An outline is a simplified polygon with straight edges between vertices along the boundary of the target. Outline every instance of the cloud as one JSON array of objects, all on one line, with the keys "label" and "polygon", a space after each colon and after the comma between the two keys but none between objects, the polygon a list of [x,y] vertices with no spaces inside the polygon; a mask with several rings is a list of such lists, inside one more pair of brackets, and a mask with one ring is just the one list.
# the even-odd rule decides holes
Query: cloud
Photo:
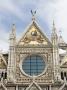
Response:
[{"label": "cloud", "polygon": [[63,37],[66,42],[67,42],[67,34],[66,36],[67,30],[67,0],[59,0],[61,1],[57,3],[56,6],[57,11],[55,17],[55,19],[58,30],[61,30],[62,32]]},{"label": "cloud", "polygon": [[3,40],[0,40],[0,50],[3,50],[1,51],[7,52],[9,49],[9,44],[4,42]]},{"label": "cloud", "polygon": [[[62,34],[65,41],[67,42],[66,35],[67,37],[66,32],[67,34],[67,24],[66,26],[67,22],[67,0],[33,0],[33,3],[32,0],[7,0],[3,1],[5,0],[0,0],[0,32],[2,33],[0,37],[0,43],[4,44],[2,45],[0,45],[3,49],[6,49],[7,46],[8,48],[8,38],[9,38],[8,36],[11,24],[13,23],[11,22],[15,22],[16,24],[17,30],[17,34],[19,37],[18,33],[22,32],[26,29],[24,29],[28,24],[31,20],[31,16],[32,16],[30,12],[31,8],[32,10],[36,10],[37,11],[36,15],[36,19],[40,25],[41,26],[42,26],[44,33],[45,31],[48,32],[50,35],[49,31],[50,33],[52,29],[52,25],[53,19],[55,20],[56,28],[57,28],[57,32],[59,32],[60,28],[62,30]],[[5,44],[5,47],[4,46]]]},{"label": "cloud", "polygon": [[0,50],[8,51],[9,46],[8,48],[9,45],[8,42],[8,36],[9,36],[8,32],[5,31],[5,29],[0,27]]},{"label": "cloud", "polygon": [[23,15],[21,10],[14,4],[13,4],[12,0],[5,0],[7,1],[1,0],[0,3],[0,11],[7,13],[7,14],[11,13],[17,17],[21,19],[22,19],[22,15]]},{"label": "cloud", "polygon": [[[54,19],[56,26],[58,34],[60,29],[62,31],[62,35],[65,41],[67,42],[67,38],[66,40],[67,36],[66,33],[67,35],[67,0],[47,0],[43,1],[45,0],[40,0],[39,4],[37,4],[38,12],[39,19],[41,16],[41,20],[46,22],[48,26],[50,31],[52,30],[52,23]],[[41,23],[42,23],[42,22],[41,21]]]}]

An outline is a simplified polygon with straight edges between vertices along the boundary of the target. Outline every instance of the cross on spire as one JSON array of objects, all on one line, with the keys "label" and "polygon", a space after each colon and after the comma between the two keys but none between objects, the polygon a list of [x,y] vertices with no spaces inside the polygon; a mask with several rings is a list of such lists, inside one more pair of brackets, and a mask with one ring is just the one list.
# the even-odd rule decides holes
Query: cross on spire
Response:
[{"label": "cross on spire", "polygon": [[35,20],[35,17],[36,11],[32,11],[31,9],[32,19],[33,20]]}]

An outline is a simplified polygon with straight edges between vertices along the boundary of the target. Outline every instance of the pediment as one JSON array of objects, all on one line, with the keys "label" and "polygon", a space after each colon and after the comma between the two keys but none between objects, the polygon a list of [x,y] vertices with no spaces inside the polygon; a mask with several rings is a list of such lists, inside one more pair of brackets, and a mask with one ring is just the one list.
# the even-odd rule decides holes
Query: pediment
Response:
[{"label": "pediment", "polygon": [[43,90],[41,88],[37,83],[33,82],[32,82],[26,90]]},{"label": "pediment", "polygon": [[6,69],[7,64],[3,56],[2,55],[1,53],[0,56],[0,69]]},{"label": "pediment", "polygon": [[3,61],[4,60],[0,60],[0,69],[6,69],[6,66]]},{"label": "pediment", "polygon": [[67,62],[66,62],[62,65],[67,66]]},{"label": "pediment", "polygon": [[46,36],[47,35],[44,35],[38,24],[36,22],[32,22],[26,30],[26,31],[20,40],[19,39],[18,45],[35,45],[36,46],[41,45],[48,46],[52,46],[51,42],[49,40]]},{"label": "pediment", "polygon": [[67,68],[67,62],[63,63],[64,64],[60,67]]},{"label": "pediment", "polygon": [[67,55],[64,55],[66,56],[62,59],[61,66],[62,67],[67,67]]}]

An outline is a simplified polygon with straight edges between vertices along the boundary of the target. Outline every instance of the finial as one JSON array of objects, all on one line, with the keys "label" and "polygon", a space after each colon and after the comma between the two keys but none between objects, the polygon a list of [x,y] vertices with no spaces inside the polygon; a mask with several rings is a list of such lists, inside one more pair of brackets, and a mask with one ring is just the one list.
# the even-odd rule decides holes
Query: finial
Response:
[{"label": "finial", "polygon": [[12,23],[12,33],[15,33],[16,28],[14,23],[13,25]]},{"label": "finial", "polygon": [[55,23],[53,19],[53,26],[55,26]]},{"label": "finial", "polygon": [[59,37],[59,43],[65,43],[62,36],[62,31],[60,29],[59,34],[60,34]]},{"label": "finial", "polygon": [[62,33],[61,29],[60,31],[59,29],[59,37],[62,37],[61,33],[62,35]]},{"label": "finial", "polygon": [[54,19],[53,22],[53,33],[56,33],[56,29]]},{"label": "finial", "polygon": [[33,20],[35,20],[35,17],[36,11],[32,11],[31,9],[32,19]]},{"label": "finial", "polygon": [[15,24],[12,24],[11,29],[10,35],[9,39],[14,38],[16,38],[16,29]]},{"label": "finial", "polygon": [[12,29],[15,29],[15,24],[12,24]]}]

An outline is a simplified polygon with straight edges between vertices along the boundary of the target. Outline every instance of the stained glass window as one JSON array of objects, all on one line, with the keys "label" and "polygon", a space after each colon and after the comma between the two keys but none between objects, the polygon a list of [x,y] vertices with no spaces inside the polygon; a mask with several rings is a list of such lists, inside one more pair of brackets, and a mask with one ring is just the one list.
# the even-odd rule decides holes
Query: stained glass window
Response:
[{"label": "stained glass window", "polygon": [[22,66],[22,68],[26,74],[30,75],[31,76],[35,75],[35,76],[40,74],[44,71],[45,67],[45,63],[42,57],[37,55],[31,55],[33,56],[29,56],[23,61]]}]

